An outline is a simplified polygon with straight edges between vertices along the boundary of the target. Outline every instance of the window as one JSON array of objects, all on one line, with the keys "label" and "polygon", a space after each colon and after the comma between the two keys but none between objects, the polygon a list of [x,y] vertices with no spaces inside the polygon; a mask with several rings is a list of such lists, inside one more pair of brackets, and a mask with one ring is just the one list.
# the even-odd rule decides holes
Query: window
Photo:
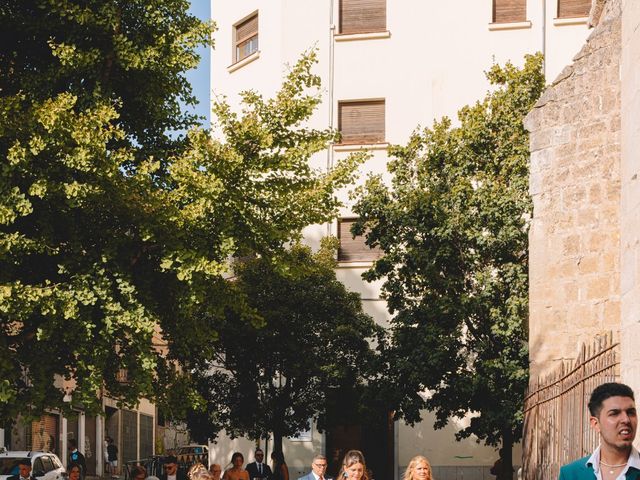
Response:
[{"label": "window", "polygon": [[522,22],[526,21],[526,0],[493,0],[493,23],[509,23]]},{"label": "window", "polygon": [[590,11],[591,5],[591,0],[558,0],[558,18],[569,18],[584,17],[588,16]]},{"label": "window", "polygon": [[340,0],[339,8],[340,30],[340,34],[350,34],[386,31],[386,0]]},{"label": "window", "polygon": [[338,109],[338,127],[341,133],[341,144],[371,144],[384,142],[385,138],[385,100],[372,100],[370,101],[349,101],[339,102]]},{"label": "window", "polygon": [[54,470],[54,466],[52,460],[51,462],[51,457],[47,456],[43,456],[39,458],[41,458],[43,467],[45,473]]},{"label": "window", "polygon": [[34,477],[35,476],[41,476],[45,474],[46,472],[43,465],[42,461],[42,457],[37,457],[34,461],[32,465],[32,469]]},{"label": "window", "polygon": [[367,261],[374,261],[382,256],[382,252],[379,247],[371,248],[365,244],[365,235],[358,235],[354,239],[350,229],[357,219],[351,219],[342,219],[338,221],[338,236],[340,243],[338,251],[338,261],[344,262]]},{"label": "window", "polygon": [[258,16],[257,12],[246,19],[235,25],[234,26],[234,63],[243,59],[258,51]]}]

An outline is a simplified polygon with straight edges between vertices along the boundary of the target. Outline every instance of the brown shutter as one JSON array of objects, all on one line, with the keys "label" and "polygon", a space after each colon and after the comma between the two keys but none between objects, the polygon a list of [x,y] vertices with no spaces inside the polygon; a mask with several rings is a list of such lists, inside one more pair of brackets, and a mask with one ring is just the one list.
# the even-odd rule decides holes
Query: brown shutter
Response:
[{"label": "brown shutter", "polygon": [[521,22],[526,21],[526,0],[493,0],[493,23],[502,23]]},{"label": "brown shutter", "polygon": [[338,252],[338,260],[343,262],[356,261],[372,261],[381,257],[382,253],[379,247],[371,249],[365,242],[365,236],[357,236],[353,239],[350,229],[357,219],[343,219],[338,221],[338,237],[340,241],[340,246]]},{"label": "brown shutter", "polygon": [[257,14],[241,23],[236,26],[236,45],[258,34],[258,16]]},{"label": "brown shutter", "polygon": [[386,0],[340,0],[339,17],[340,15],[340,33],[345,34],[376,32],[386,30]]},{"label": "brown shutter", "polygon": [[584,17],[588,16],[591,8],[592,0],[558,0],[558,18],[569,18]]},{"label": "brown shutter", "polygon": [[338,127],[341,133],[341,143],[346,144],[361,144],[380,143],[385,141],[385,100],[377,100],[375,101],[339,102],[339,112]]}]

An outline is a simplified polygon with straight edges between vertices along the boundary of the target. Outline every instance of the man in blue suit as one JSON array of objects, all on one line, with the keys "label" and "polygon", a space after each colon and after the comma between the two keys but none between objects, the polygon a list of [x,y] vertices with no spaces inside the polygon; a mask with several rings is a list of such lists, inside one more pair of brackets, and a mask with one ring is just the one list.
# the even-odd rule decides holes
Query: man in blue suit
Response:
[{"label": "man in blue suit", "polygon": [[333,480],[325,476],[326,470],[328,465],[327,458],[323,455],[317,455],[313,458],[312,465],[312,471],[308,474],[304,476],[299,478],[298,480]]},{"label": "man in blue suit", "polygon": [[640,480],[640,456],[637,450],[632,445],[635,437],[638,419],[635,405],[634,394],[631,388],[621,383],[605,383],[595,388],[592,392],[588,406],[590,414],[590,426],[599,433],[600,444],[591,455],[580,459],[562,467],[560,471],[559,480]]}]

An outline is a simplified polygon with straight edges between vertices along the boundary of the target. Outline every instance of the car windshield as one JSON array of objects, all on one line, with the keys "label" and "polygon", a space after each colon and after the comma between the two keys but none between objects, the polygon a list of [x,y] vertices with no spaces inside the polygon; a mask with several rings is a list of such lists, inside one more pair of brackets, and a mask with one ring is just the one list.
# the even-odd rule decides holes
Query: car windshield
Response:
[{"label": "car windshield", "polygon": [[20,460],[17,458],[0,458],[0,475],[17,475],[19,472],[18,461]]}]

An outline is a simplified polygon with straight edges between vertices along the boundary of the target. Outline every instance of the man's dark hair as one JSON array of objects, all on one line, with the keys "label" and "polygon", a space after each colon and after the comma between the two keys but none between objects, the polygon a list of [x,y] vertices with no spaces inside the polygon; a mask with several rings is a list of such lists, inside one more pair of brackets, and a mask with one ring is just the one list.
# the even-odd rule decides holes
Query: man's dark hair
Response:
[{"label": "man's dark hair", "polygon": [[77,441],[76,443],[75,439],[69,439],[68,442],[69,447],[72,447],[72,450],[77,447]]},{"label": "man's dark hair", "polygon": [[32,463],[30,459],[28,458],[23,458],[18,461],[18,465],[22,465],[30,467],[32,466]]},{"label": "man's dark hair", "polygon": [[611,382],[602,384],[595,388],[592,393],[588,405],[591,416],[596,417],[598,416],[602,408],[602,403],[607,399],[615,396],[628,397],[635,401],[634,392],[630,387],[621,383]]},{"label": "man's dark hair", "polygon": [[177,457],[173,455],[168,455],[165,459],[164,463],[167,464],[177,464],[178,462]]}]

